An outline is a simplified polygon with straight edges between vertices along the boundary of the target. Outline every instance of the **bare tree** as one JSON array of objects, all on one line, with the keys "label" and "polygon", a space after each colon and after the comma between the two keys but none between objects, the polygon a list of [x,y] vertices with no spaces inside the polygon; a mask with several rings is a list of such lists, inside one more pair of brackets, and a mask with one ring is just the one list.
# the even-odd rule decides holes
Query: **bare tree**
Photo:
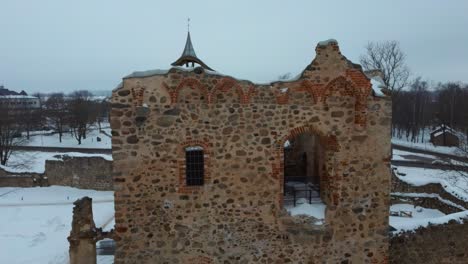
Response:
[{"label": "bare tree", "polygon": [[74,136],[77,140],[79,145],[80,143],[81,145],[82,139],[86,139],[86,134],[88,129],[90,125],[94,123],[96,119],[95,107],[93,107],[92,95],[89,91],[83,90],[74,92],[70,96],[69,104],[70,118],[69,122],[71,130]]},{"label": "bare tree", "polygon": [[22,123],[23,128],[26,133],[26,137],[29,141],[30,137],[30,132],[35,129],[40,128],[43,123],[43,115],[42,108],[25,108],[21,109],[18,109],[17,112],[22,114],[18,115],[18,122]]},{"label": "bare tree", "polygon": [[55,93],[50,95],[50,96],[45,103],[46,113],[54,127],[54,128],[58,133],[59,137],[59,141],[62,142],[63,131],[69,114],[68,106],[63,93]]},{"label": "bare tree", "polygon": [[11,107],[8,101],[0,101],[0,165],[6,165],[10,156],[14,150],[14,146],[21,144],[22,141],[21,136],[21,126],[17,119],[20,114],[15,108]]},{"label": "bare tree", "polygon": [[410,71],[406,64],[406,56],[400,47],[399,43],[396,41],[387,41],[383,42],[371,42],[366,45],[366,54],[360,57],[360,62],[365,70],[372,70],[379,69],[383,74],[382,78],[385,84],[392,92],[392,94],[396,94],[409,84]]}]

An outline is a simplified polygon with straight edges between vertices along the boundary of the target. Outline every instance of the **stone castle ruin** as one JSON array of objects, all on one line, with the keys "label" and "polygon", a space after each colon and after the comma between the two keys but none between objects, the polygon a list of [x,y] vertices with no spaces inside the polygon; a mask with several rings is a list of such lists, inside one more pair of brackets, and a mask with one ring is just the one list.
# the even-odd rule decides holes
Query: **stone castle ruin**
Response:
[{"label": "stone castle ruin", "polygon": [[[337,41],[331,40],[319,43],[316,48],[316,57],[296,79],[260,85],[221,74],[212,70],[196,56],[189,34],[183,54],[171,69],[136,72],[124,78],[122,84],[113,91],[111,117],[115,198],[115,229],[113,235],[117,245],[114,263],[380,263],[388,263],[388,225],[390,181],[390,140],[391,100],[384,96],[378,96],[360,66],[342,56]],[[323,220],[312,216],[293,216],[285,210],[298,205],[301,197],[308,203],[321,203],[325,208]]]}]

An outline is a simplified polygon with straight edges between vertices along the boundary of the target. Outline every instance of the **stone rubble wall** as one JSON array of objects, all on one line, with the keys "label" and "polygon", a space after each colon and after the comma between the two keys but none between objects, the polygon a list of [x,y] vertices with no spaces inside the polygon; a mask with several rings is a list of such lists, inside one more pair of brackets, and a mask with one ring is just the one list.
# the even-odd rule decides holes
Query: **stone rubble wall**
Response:
[{"label": "stone rubble wall", "polygon": [[449,214],[456,213],[461,211],[461,209],[457,207],[449,205],[449,204],[442,202],[436,198],[416,197],[408,197],[398,196],[392,195],[391,200],[391,205],[396,204],[405,204],[409,203],[415,206],[419,206],[425,208],[436,209],[444,213],[445,214]]},{"label": "stone rubble wall", "polygon": [[[145,77],[125,78],[122,87],[113,91],[111,119],[114,166],[113,171],[115,192],[116,244],[115,263],[386,263],[388,259],[388,216],[391,179],[389,166],[390,146],[391,100],[371,96],[370,82],[357,65],[353,64],[344,57],[335,43],[317,47],[317,56],[297,81],[275,83],[271,85],[258,85],[224,76],[205,72],[200,67],[190,72],[174,68],[167,73]],[[288,216],[283,207],[283,145],[285,141],[302,134],[317,135],[325,149],[323,154],[324,168],[321,182],[322,198],[327,205],[325,225],[316,227],[306,219]],[[201,146],[204,150],[205,182],[204,186],[185,186],[185,148],[189,146]]]},{"label": "stone rubble wall", "polygon": [[468,231],[468,221],[462,224],[452,221],[444,225],[431,225],[426,228],[420,228],[412,232],[406,232],[397,236],[391,237],[390,242],[390,263],[399,264],[412,264],[416,263],[435,264],[464,264],[468,263],[468,241],[467,237]]},{"label": "stone rubble wall", "polygon": [[[420,186],[414,186],[405,182],[401,180],[396,176],[394,171],[392,171],[392,193],[417,193],[438,194],[441,198],[452,202],[463,207],[468,209],[468,202],[463,200],[459,199],[446,191],[439,183],[431,183],[426,185]],[[421,198],[420,201],[425,200],[424,205],[430,208],[437,209],[441,210],[442,212],[447,211],[451,211],[450,207],[453,207],[440,202],[437,198],[431,199],[432,198],[425,199]]]},{"label": "stone rubble wall", "polygon": [[86,189],[105,190],[113,190],[112,167],[112,161],[99,157],[63,157],[63,160],[47,160],[45,166],[45,173],[14,173],[6,171],[0,168],[0,187],[24,187],[45,186],[54,185],[67,186]]},{"label": "stone rubble wall", "polygon": [[100,157],[64,157],[60,160],[50,160],[46,161],[45,174],[43,175],[47,177],[49,185],[57,185],[68,186],[86,189],[105,190],[113,190],[112,167],[112,161],[110,161]]}]

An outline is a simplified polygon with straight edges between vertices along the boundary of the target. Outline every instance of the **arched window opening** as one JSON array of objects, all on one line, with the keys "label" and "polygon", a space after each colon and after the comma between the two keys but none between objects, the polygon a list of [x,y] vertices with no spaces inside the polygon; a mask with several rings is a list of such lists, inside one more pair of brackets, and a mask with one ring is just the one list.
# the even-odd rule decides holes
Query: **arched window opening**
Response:
[{"label": "arched window opening", "polygon": [[325,166],[324,161],[325,154],[319,137],[308,133],[304,133],[288,140],[284,144],[284,188],[283,192],[284,194],[283,203],[285,207],[292,215],[303,214],[309,215],[315,217],[319,222],[324,219],[325,205],[323,201],[324,193],[323,191]]},{"label": "arched window opening", "polygon": [[193,146],[185,148],[185,159],[186,171],[185,169],[186,175],[186,186],[199,186],[204,184],[204,151],[202,147],[198,146]]}]

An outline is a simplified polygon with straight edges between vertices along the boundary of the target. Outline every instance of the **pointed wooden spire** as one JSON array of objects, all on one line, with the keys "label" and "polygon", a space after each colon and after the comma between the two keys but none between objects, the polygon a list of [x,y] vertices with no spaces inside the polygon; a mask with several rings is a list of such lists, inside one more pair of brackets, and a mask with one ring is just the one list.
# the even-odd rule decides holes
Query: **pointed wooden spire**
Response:
[{"label": "pointed wooden spire", "polygon": [[190,63],[193,68],[194,64],[195,63],[199,64],[202,67],[209,70],[214,71],[210,67],[205,64],[202,60],[197,57],[191,41],[191,38],[189,28],[190,24],[189,26],[190,19],[188,19],[188,32],[185,47],[181,57],[171,64],[171,65],[176,66],[181,66],[185,65],[188,67]]}]

